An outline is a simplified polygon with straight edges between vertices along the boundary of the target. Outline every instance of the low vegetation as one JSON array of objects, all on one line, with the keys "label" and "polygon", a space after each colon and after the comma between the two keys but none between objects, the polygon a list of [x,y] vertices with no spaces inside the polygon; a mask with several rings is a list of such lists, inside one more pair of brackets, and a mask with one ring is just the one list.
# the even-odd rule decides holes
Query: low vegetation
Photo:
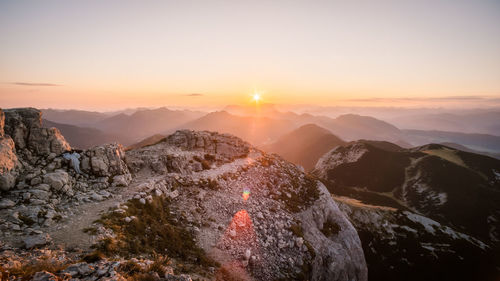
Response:
[{"label": "low vegetation", "polygon": [[[182,263],[182,266],[175,266],[183,272],[196,271],[200,266],[204,268],[217,265],[213,260],[207,257],[203,249],[199,248],[194,240],[194,236],[182,225],[177,221],[171,213],[169,207],[169,201],[162,197],[153,197],[153,200],[143,205],[136,199],[130,200],[127,204],[128,209],[122,214],[112,212],[105,215],[98,221],[105,227],[112,230],[115,236],[102,239],[99,243],[94,246],[96,252],[101,253],[106,256],[112,256],[117,255],[128,258],[135,257],[139,255],[154,256],[158,253],[163,253],[173,258]],[[124,220],[125,217],[134,217],[129,223]]]}]

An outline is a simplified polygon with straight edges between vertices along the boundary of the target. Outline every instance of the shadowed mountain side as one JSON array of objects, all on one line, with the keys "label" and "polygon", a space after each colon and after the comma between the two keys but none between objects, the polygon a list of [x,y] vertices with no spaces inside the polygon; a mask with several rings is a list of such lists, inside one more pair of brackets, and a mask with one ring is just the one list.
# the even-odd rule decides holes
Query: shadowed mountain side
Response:
[{"label": "shadowed mountain side", "polygon": [[133,142],[133,138],[126,134],[118,134],[106,133],[100,130],[94,128],[82,127],[71,125],[58,123],[43,119],[41,124],[45,127],[55,127],[64,135],[66,139],[73,148],[86,149],[94,146],[101,145],[107,143],[118,142],[126,145]]},{"label": "shadowed mountain side", "polygon": [[146,138],[139,142],[133,144],[125,148],[126,151],[130,150],[137,149],[152,145],[156,144],[161,141],[165,139],[166,137],[165,135],[157,134],[150,137]]},{"label": "shadowed mountain side", "polygon": [[45,120],[49,120],[57,123],[64,124],[73,125],[83,127],[93,127],[93,123],[94,124],[103,120],[111,116],[110,114],[106,113],[88,111],[78,110],[68,110],[46,109],[42,109],[41,111]]},{"label": "shadowed mountain side", "polygon": [[268,152],[277,154],[281,156],[285,159],[291,162],[302,166],[308,171],[313,169],[318,159],[324,154],[336,146],[344,144],[345,142],[327,130],[314,124],[307,124],[279,138],[275,143],[261,147],[262,149]]},{"label": "shadowed mountain side", "polygon": [[314,173],[326,182],[330,191],[338,195],[356,198],[370,204],[389,206],[401,209],[408,209],[454,227],[488,243],[494,244],[500,237],[498,221],[500,221],[500,188],[500,160],[485,156],[456,150],[442,145],[432,144],[412,149],[390,150],[378,145],[376,146],[367,142],[353,142],[330,151],[318,161]]},{"label": "shadowed mountain side", "polygon": [[178,127],[203,115],[205,113],[183,110],[170,110],[164,107],[152,110],[141,110],[136,112],[131,115],[121,114],[107,118],[95,124],[95,127],[107,132],[127,132],[133,136],[136,142],[137,141],[152,135],[164,132],[171,132]]}]

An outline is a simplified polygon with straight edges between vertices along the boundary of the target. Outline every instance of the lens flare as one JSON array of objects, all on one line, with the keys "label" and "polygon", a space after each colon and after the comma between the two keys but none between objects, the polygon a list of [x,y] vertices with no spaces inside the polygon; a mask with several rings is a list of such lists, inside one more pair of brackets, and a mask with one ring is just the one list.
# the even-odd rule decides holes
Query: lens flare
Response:
[{"label": "lens flare", "polygon": [[247,201],[250,195],[250,189],[246,188],[243,191],[242,197],[244,201]]}]

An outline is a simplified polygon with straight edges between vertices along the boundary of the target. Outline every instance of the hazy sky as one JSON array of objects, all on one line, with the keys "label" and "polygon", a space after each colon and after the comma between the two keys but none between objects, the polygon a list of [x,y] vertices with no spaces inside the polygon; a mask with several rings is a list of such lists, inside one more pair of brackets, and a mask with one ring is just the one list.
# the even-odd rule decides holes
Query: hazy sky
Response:
[{"label": "hazy sky", "polygon": [[25,106],[72,108],[111,109],[135,106],[186,105],[215,105],[246,102],[255,88],[262,92],[264,101],[278,103],[300,103],[332,105],[347,101],[391,100],[399,98],[426,101],[439,100],[443,97],[481,97],[498,99],[500,95],[500,1],[421,0],[367,1],[142,1],[108,0],[84,1],[46,1],[0,0],[0,107]]}]

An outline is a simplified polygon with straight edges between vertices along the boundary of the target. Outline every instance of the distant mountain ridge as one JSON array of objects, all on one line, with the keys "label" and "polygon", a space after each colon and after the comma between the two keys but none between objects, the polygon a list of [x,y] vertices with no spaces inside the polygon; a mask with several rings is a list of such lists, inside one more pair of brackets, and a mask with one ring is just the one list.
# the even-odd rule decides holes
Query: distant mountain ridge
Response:
[{"label": "distant mountain ridge", "polygon": [[291,162],[302,166],[307,171],[312,170],[316,164],[317,160],[324,154],[337,146],[346,143],[328,130],[313,124],[308,124],[302,126],[283,136],[273,143],[262,147],[263,150],[271,153],[275,153],[281,156],[285,159]]}]

